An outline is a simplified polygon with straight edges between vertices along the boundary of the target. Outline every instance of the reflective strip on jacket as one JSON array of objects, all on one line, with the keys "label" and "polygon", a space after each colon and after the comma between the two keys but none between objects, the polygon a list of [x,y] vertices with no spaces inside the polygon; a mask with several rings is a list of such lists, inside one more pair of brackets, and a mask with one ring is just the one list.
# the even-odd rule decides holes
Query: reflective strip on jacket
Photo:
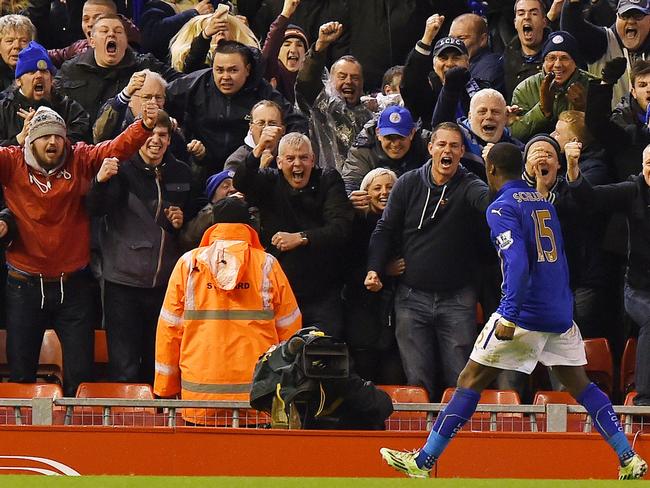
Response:
[{"label": "reflective strip on jacket", "polygon": [[[159,319],[156,340],[156,358],[154,390],[157,395],[168,397],[180,392],[183,399],[194,400],[248,400],[254,368],[259,357],[273,345],[289,338],[301,327],[302,317],[289,283],[277,260],[271,255],[264,252],[256,232],[246,224],[216,224],[205,231],[202,246],[183,255],[172,272]],[[204,423],[205,409],[185,409],[183,415],[185,419],[195,423]]]}]

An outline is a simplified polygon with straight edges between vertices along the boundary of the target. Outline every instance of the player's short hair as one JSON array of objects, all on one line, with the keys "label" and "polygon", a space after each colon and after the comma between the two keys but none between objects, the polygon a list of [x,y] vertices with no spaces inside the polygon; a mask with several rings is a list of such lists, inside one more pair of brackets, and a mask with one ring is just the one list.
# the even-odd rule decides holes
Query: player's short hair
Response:
[{"label": "player's short hair", "polygon": [[501,175],[517,179],[521,177],[523,166],[523,159],[522,154],[519,148],[513,144],[505,142],[501,142],[494,145],[487,154],[487,158],[490,164],[494,165],[498,170]]}]

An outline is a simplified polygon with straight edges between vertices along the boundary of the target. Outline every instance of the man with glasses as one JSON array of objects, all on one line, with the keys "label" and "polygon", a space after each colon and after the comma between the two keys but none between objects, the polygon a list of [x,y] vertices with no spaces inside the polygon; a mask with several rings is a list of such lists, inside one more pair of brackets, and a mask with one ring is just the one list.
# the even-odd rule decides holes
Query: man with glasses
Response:
[{"label": "man with glasses", "polygon": [[588,72],[600,76],[607,62],[618,57],[625,57],[627,61],[627,71],[614,86],[614,95],[612,99],[612,110],[616,107],[617,103],[631,91],[630,72],[632,64],[637,60],[646,58],[650,53],[650,43],[648,36],[650,29],[650,4],[648,0],[619,0],[617,8],[617,16],[615,24],[610,27],[599,27],[588,22],[583,16],[581,0],[568,0],[563,7],[561,21],[562,29],[566,30],[575,36],[584,59],[588,64]]},{"label": "man with glasses", "polygon": [[510,125],[512,136],[525,143],[533,136],[541,132],[550,133],[554,128],[559,114],[567,109],[585,111],[586,93],[589,80],[595,78],[586,72],[577,68],[580,58],[580,50],[574,37],[566,31],[558,31],[549,35],[542,52],[543,68],[541,72],[527,78],[515,88],[512,99],[512,106],[517,106],[520,114]]},{"label": "man with glasses", "polygon": [[[102,107],[99,112],[93,128],[93,138],[96,143],[114,138],[126,127],[142,114],[143,107],[146,102],[154,100],[160,109],[164,108],[166,98],[165,91],[168,84],[161,75],[150,70],[147,69],[133,73],[126,87],[116,96],[108,100]],[[205,157],[206,151],[205,147],[199,140],[191,140],[188,145],[174,120],[174,129],[171,135],[170,152],[177,158],[183,161],[188,161],[188,153],[196,160],[201,160]]]},{"label": "man with glasses", "polygon": [[225,168],[234,171],[240,166],[245,164],[246,159],[252,152],[256,158],[260,158],[260,164],[261,168],[270,167],[277,167],[275,160],[277,153],[278,144],[285,131],[284,118],[281,107],[275,102],[268,100],[262,100],[253,106],[250,113],[250,119],[249,130],[242,145],[227,158]]}]

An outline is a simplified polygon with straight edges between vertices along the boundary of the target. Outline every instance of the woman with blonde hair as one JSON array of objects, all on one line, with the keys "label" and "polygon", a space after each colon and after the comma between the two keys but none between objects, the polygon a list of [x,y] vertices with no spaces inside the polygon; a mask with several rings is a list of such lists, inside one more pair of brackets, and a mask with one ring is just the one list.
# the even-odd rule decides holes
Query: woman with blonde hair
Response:
[{"label": "woman with blonde hair", "polygon": [[140,20],[142,35],[142,46],[146,52],[151,52],[154,56],[162,61],[167,62],[169,54],[168,49],[170,40],[177,34],[184,24],[194,17],[214,12],[214,7],[211,0],[150,0],[145,3]]},{"label": "woman with blonde hair", "polygon": [[345,326],[345,339],[354,360],[356,370],[362,378],[381,384],[402,384],[405,380],[395,339],[393,322],[393,287],[392,278],[404,273],[405,265],[403,258],[391,261],[384,272],[384,279],[391,284],[378,294],[367,291],[363,283],[365,277],[370,237],[385,208],[390,193],[397,179],[396,173],[386,168],[375,168],[366,174],[361,184],[361,190],[366,191],[367,200],[362,204],[354,204],[356,212],[352,231],[345,259],[348,272],[342,295],[343,299]]},{"label": "woman with blonde hair", "polygon": [[171,65],[178,71],[188,73],[211,66],[212,62],[212,55],[219,41],[224,40],[232,40],[240,42],[245,45],[259,49],[261,45],[252,31],[241,17],[229,14],[226,7],[220,5],[215,13],[197,16],[189,20],[170,41],[169,48],[171,56]]}]

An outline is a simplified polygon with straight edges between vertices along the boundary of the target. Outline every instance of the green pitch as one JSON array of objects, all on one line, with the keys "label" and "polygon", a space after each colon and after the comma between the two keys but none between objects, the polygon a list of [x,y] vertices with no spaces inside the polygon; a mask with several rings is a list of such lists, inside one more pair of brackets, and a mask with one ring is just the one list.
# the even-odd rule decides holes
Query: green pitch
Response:
[{"label": "green pitch", "polygon": [[[52,487],[75,488],[228,488],[372,488],[395,488],[421,486],[431,486],[437,488],[556,488],[598,488],[619,485],[626,482],[593,480],[514,480],[442,479],[416,480],[396,478],[392,479],[348,478],[281,478],[227,477],[153,477],[135,476],[131,477],[121,476],[55,477],[33,476],[0,476],[0,486],[15,488],[47,488]],[[650,486],[650,481],[632,482],[634,486]]]}]

